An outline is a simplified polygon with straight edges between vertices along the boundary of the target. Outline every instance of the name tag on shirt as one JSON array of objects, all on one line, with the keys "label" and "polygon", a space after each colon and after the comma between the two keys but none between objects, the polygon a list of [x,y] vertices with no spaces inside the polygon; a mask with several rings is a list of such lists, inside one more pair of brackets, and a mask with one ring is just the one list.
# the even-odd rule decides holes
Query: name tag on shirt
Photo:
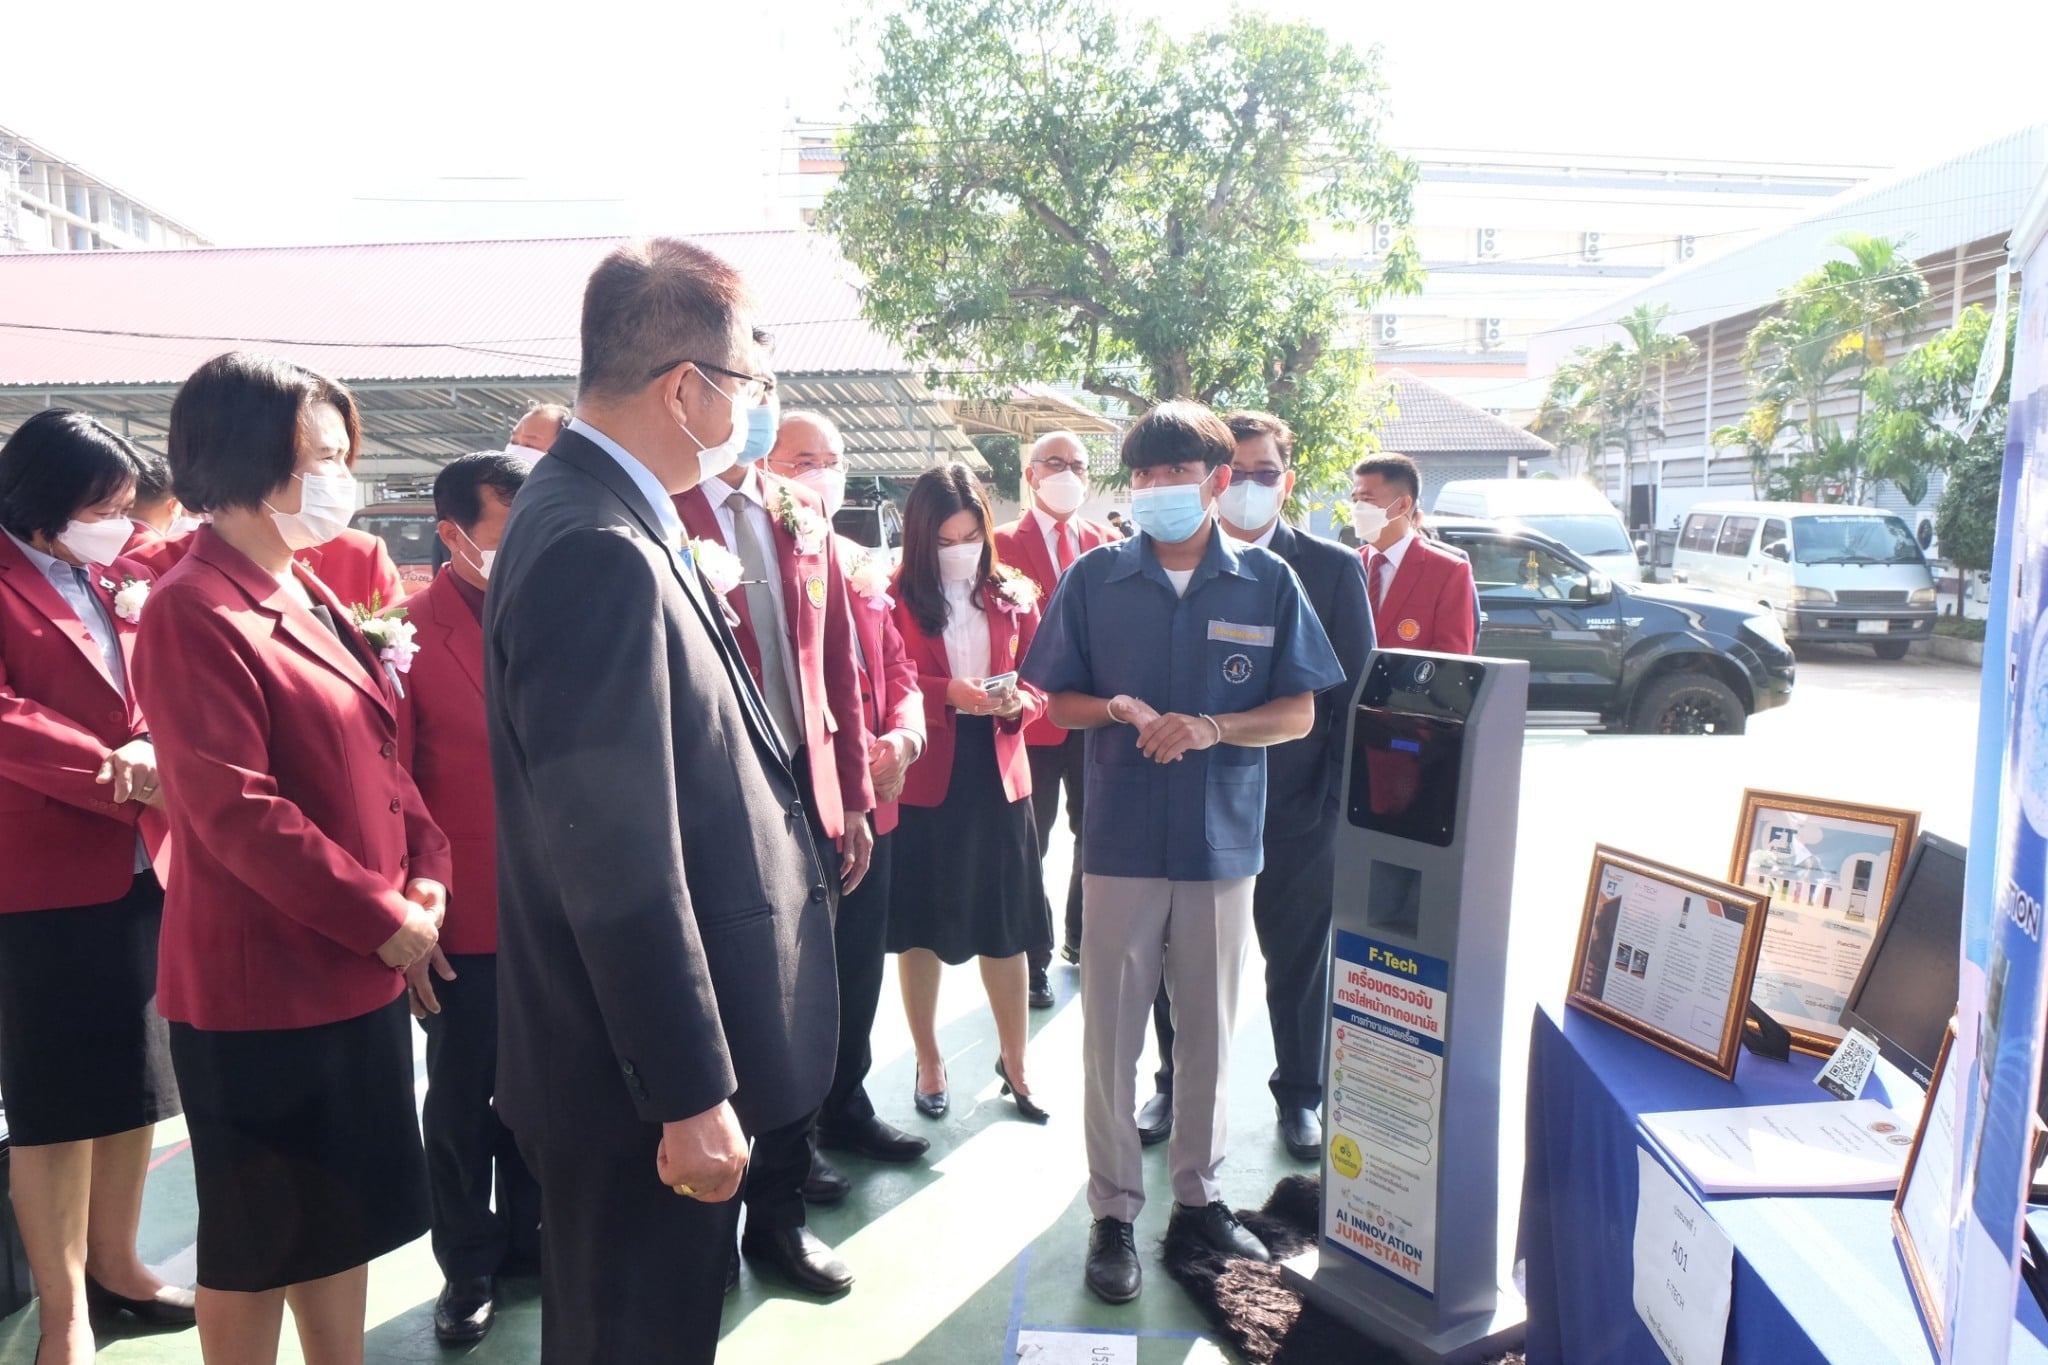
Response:
[{"label": "name tag on shirt", "polygon": [[1275,631],[1273,627],[1237,624],[1213,619],[1208,625],[1208,639],[1212,641],[1224,641],[1236,644],[1271,647],[1275,644]]}]

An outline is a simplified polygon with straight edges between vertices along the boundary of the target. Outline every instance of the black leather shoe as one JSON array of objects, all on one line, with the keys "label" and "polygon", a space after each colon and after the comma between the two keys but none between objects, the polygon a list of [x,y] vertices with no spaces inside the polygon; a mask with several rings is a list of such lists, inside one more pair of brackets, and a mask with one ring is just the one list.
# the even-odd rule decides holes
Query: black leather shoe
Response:
[{"label": "black leather shoe", "polygon": [[1052,992],[1046,970],[1042,968],[1033,968],[1030,974],[1028,1002],[1031,1009],[1044,1010],[1053,1008],[1056,1002]]},{"label": "black leather shoe", "polygon": [[494,1286],[491,1277],[468,1277],[447,1281],[436,1302],[433,1315],[433,1327],[436,1340],[444,1345],[464,1345],[479,1341],[489,1333],[494,1321]]},{"label": "black leather shoe", "polygon": [[1315,1110],[1307,1108],[1285,1108],[1279,1111],[1279,1128],[1282,1139],[1290,1155],[1300,1161],[1318,1161],[1321,1155],[1323,1136],[1320,1120]]},{"label": "black leather shoe", "polygon": [[1098,1298],[1112,1304],[1129,1303],[1138,1297],[1142,1287],[1142,1270],[1136,1249],[1133,1224],[1105,1216],[1094,1223],[1085,1268],[1085,1283]]},{"label": "black leather shoe", "polygon": [[936,1119],[945,1115],[949,1106],[949,1095],[945,1084],[936,1092],[928,1093],[917,1090],[915,1078],[913,1082],[914,1103],[918,1112],[927,1118]]},{"label": "black leather shoe", "polygon": [[196,1323],[196,1296],[193,1290],[167,1286],[155,1297],[145,1300],[131,1299],[108,1290],[88,1275],[85,1281],[88,1312],[91,1317],[106,1318],[124,1312],[149,1326],[182,1327]]},{"label": "black leather shoe", "polygon": [[1154,1146],[1170,1138],[1173,1120],[1171,1091],[1157,1091],[1138,1110],[1136,1121],[1141,1144],[1145,1146]]},{"label": "black leather shoe", "polygon": [[877,1161],[901,1163],[913,1162],[927,1153],[930,1147],[929,1140],[905,1133],[872,1114],[867,1119],[844,1130],[820,1131],[820,1146],[845,1151]]},{"label": "black leather shoe", "polygon": [[852,1187],[850,1180],[835,1169],[820,1156],[813,1153],[808,1174],[801,1187],[801,1195],[804,1202],[811,1205],[828,1205],[837,1203],[847,1197]]},{"label": "black leather shoe", "polygon": [[741,1240],[741,1250],[750,1260],[770,1266],[796,1287],[806,1292],[822,1296],[834,1296],[849,1290],[854,1277],[832,1250],[806,1227],[757,1231],[750,1226]]},{"label": "black leather shoe", "polygon": [[1193,1207],[1176,1203],[1170,1222],[1169,1235],[1174,1225],[1185,1225],[1211,1247],[1225,1255],[1263,1262],[1271,1261],[1270,1252],[1263,1242],[1242,1226],[1226,1204],[1219,1200],[1205,1206]]},{"label": "black leather shoe", "polygon": [[1021,1116],[1033,1122],[1044,1123],[1049,1121],[1049,1112],[1040,1107],[1027,1095],[1014,1089],[1009,1080],[1004,1062],[999,1056],[995,1063],[995,1071],[1002,1083],[1001,1093],[1012,1098]]}]

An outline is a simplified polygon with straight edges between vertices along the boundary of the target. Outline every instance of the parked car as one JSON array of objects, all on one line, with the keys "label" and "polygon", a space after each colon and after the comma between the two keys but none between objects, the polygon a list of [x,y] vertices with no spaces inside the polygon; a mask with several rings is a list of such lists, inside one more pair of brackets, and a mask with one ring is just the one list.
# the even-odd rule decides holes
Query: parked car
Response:
[{"label": "parked car", "polygon": [[1903,659],[1912,640],[1931,637],[1936,616],[1936,587],[1919,542],[1902,518],[1869,507],[1802,503],[1720,502],[1698,504],[1687,514],[1672,561],[1675,580],[1759,603],[1774,610],[1790,641],[1857,641],[1870,643],[1879,658]]},{"label": "parked car", "polygon": [[1795,678],[1795,660],[1773,613],[1694,589],[1619,584],[1559,541],[1515,525],[1440,517],[1431,523],[1444,542],[1469,556],[1483,611],[1476,650],[1482,655],[1524,659],[1530,664],[1530,724],[1651,734],[1734,734],[1743,732],[1750,715],[1788,702]]},{"label": "parked car", "polygon": [[1622,516],[1602,492],[1579,479],[1528,479],[1454,480],[1441,486],[1430,515],[1468,517],[1523,526],[1559,541],[1615,582],[1634,583],[1643,580],[1639,548],[1632,541]]},{"label": "parked car", "polygon": [[417,591],[432,581],[439,568],[449,557],[437,534],[437,520],[431,500],[385,502],[369,505],[356,513],[350,524],[354,528],[372,533],[383,539],[409,591]]},{"label": "parked car", "polygon": [[903,529],[901,511],[895,503],[885,498],[873,503],[847,503],[833,517],[834,531],[860,544],[888,553],[892,559],[900,551]]}]

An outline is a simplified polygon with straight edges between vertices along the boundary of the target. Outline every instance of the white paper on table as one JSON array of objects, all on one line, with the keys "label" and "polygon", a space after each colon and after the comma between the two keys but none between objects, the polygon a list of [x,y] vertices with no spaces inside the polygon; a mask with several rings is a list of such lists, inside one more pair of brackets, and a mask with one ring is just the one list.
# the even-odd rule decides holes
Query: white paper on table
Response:
[{"label": "white paper on table", "polygon": [[1634,1306],[1671,1365],[1719,1365],[1723,1357],[1732,1288],[1732,1241],[1704,1209],[1648,1151],[1638,1147],[1639,1193],[1634,1241]]},{"label": "white paper on table", "polygon": [[1017,1360],[1024,1365],[1138,1365],[1137,1339],[1134,1335],[1065,1331],[1026,1330],[1018,1333]]},{"label": "white paper on table", "polygon": [[1911,1143],[1917,1116],[1905,1116],[1872,1099],[1645,1114],[1640,1119],[1643,1128],[1706,1194],[1886,1192],[1896,1190]]}]

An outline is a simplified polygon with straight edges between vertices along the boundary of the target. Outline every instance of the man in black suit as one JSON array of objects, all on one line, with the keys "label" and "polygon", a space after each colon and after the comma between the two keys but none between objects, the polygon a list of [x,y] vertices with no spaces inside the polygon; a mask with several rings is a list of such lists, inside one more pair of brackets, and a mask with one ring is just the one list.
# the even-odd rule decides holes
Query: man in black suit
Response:
[{"label": "man in black suit", "polygon": [[[1333,900],[1334,846],[1341,806],[1341,779],[1348,707],[1376,638],[1360,556],[1340,544],[1295,530],[1280,519],[1281,509],[1294,490],[1293,432],[1273,414],[1239,411],[1224,417],[1237,441],[1230,486],[1218,501],[1222,527],[1234,539],[1271,549],[1292,566],[1346,674],[1345,684],[1317,693],[1314,727],[1306,737],[1267,750],[1268,795],[1263,841],[1265,862],[1254,889],[1254,924],[1266,968],[1266,995],[1277,1063],[1269,1085],[1275,1099],[1281,1136],[1290,1153],[1301,1161],[1320,1158],[1323,1049]],[[1163,987],[1153,1010],[1161,1060],[1155,1094],[1137,1113],[1141,1137],[1148,1146],[1169,1137],[1172,1123],[1172,1023]]]},{"label": "man in black suit", "polygon": [[577,414],[525,485],[504,531],[487,593],[485,678],[500,848],[500,1110],[544,1191],[544,1365],[712,1361],[749,1139],[816,1109],[832,1078],[837,1010],[827,860],[812,833],[786,753],[724,621],[688,560],[671,497],[728,466],[746,441],[746,412],[765,387],[749,370],[753,306],[736,271],[690,243],[658,239],[620,247],[597,266],[585,291]]}]

